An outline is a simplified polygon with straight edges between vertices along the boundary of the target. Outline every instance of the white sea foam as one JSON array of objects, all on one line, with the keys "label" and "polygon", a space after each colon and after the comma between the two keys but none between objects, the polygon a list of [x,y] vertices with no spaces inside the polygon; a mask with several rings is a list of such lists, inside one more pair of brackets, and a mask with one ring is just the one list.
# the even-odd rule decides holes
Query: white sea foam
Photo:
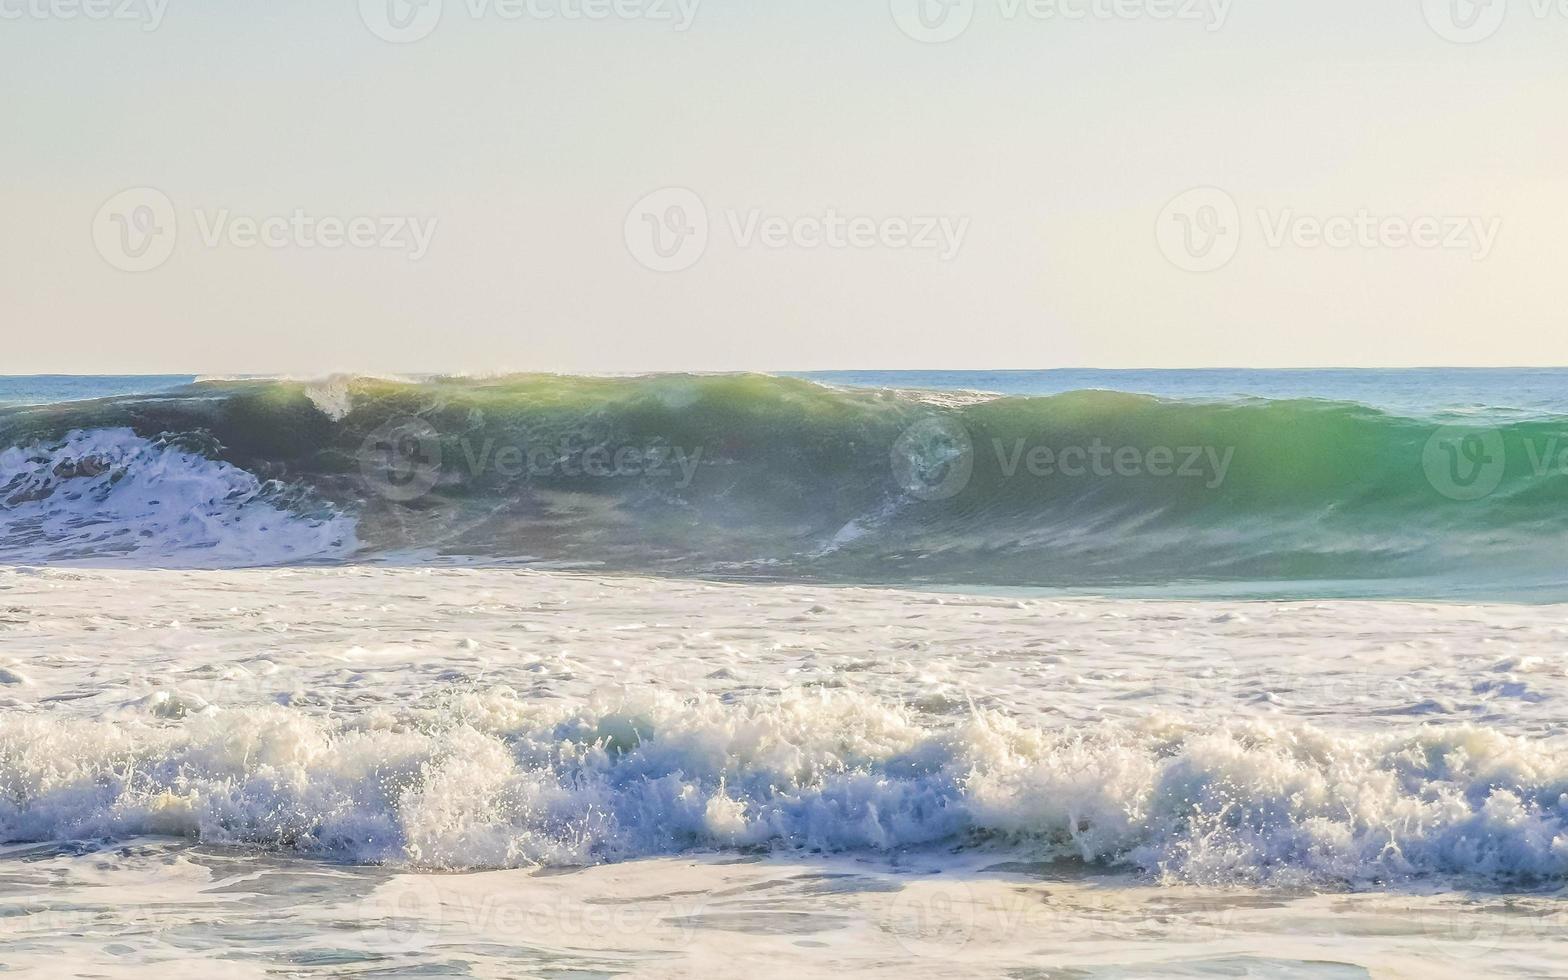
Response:
[{"label": "white sea foam", "polygon": [[1511,882],[1568,877],[1568,743],[1558,736],[1567,689],[1561,609],[1365,603],[1207,603],[1034,599],[605,578],[526,570],[343,567],[178,571],[0,568],[0,666],[17,681],[0,689],[0,840],[50,842],[163,834],[413,868],[492,868],[590,863],[738,848],[873,855],[1020,848],[1037,860],[1067,859],[1171,881],[1364,886],[1407,879]]},{"label": "white sea foam", "polygon": [[339,375],[308,383],[305,387],[305,393],[318,410],[334,421],[340,421],[347,416],[353,407],[351,389],[352,377]]},{"label": "white sea foam", "polygon": [[1126,865],[1166,879],[1226,884],[1364,884],[1437,875],[1506,881],[1564,877],[1568,862],[1568,750],[1471,726],[1383,735],[1333,733],[1305,726],[1252,723],[1200,728],[1172,723],[1047,731],[984,712],[952,725],[933,725],[910,710],[851,692],[796,692],[741,704],[654,694],[572,705],[543,705],[502,690],[450,696],[426,707],[343,720],[276,706],[219,711],[167,711],[168,697],[115,718],[56,720],[38,717],[0,718],[0,839],[30,841],[165,834],[348,859],[445,869],[581,864],[740,846],[876,853],[935,843],[1011,842],[1032,849],[1038,857]]},{"label": "white sea foam", "polygon": [[60,441],[0,450],[0,560],[13,562],[118,561],[186,566],[258,565],[346,556],[357,548],[353,520],[329,511],[306,515],[294,512],[283,499],[285,487],[263,483],[248,472],[169,443],[149,441],[126,429],[73,431]]},{"label": "white sea foam", "polygon": [[0,568],[0,715],[0,873],[10,911],[0,922],[12,970],[44,976],[67,960],[106,975],[166,976],[195,946],[263,973],[292,970],[329,950],[336,967],[398,972],[700,974],[752,961],[788,974],[1022,976],[1045,960],[1096,977],[1283,975],[1548,976],[1560,964],[1568,816],[1564,608],[1355,602],[1245,603],[1026,598],[781,585],[729,585],[488,568],[291,567],[235,570]]}]

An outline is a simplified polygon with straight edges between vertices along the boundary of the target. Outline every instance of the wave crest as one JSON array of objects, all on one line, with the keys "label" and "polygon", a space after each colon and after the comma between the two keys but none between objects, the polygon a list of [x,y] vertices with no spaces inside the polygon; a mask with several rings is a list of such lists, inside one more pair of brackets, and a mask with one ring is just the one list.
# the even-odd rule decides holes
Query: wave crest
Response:
[{"label": "wave crest", "polygon": [[642,572],[807,578],[872,583],[976,584],[1087,589],[1221,583],[1356,583],[1356,594],[1563,594],[1561,511],[1568,502],[1568,419],[1534,417],[1461,422],[1397,417],[1365,406],[1317,401],[1178,402],[1098,390],[1040,397],[939,397],[907,392],[835,389],[792,378],[725,376],[436,378],[417,381],[357,378],[212,382],[150,397],[0,412],[0,443],[22,446],[101,429],[204,446],[206,458],[317,497],[356,519],[362,554],[410,553],[481,559],[534,558]]}]

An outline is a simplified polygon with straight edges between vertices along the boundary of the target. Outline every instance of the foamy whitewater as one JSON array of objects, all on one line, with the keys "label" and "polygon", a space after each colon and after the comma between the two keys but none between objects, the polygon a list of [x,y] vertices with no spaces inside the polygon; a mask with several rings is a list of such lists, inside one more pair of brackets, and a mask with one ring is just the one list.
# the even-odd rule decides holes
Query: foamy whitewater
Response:
[{"label": "foamy whitewater", "polygon": [[[771,975],[1460,977],[1552,975],[1562,960],[1568,854],[1568,605],[1498,601],[1519,594],[1553,599],[1562,580],[1545,511],[1561,481],[1504,466],[1495,496],[1456,503],[1420,467],[1435,421],[1403,408],[1128,400],[1115,392],[1017,401],[969,394],[863,393],[775,379],[225,382],[189,387],[172,378],[166,391],[0,409],[0,416],[0,717],[0,964],[26,975],[240,975],[687,976],[711,969]],[[1083,485],[1012,482],[962,447],[1041,418],[1076,436],[1130,413],[1176,447],[1206,428],[1237,449],[1224,485],[1173,491],[1132,477]],[[1275,433],[1313,423],[1342,436],[1353,471],[1276,484]],[[1555,417],[1539,405],[1488,415],[1506,451],[1548,433]],[[512,444],[550,451],[520,476],[464,459]],[[624,449],[619,477],[592,474],[593,448]]]},{"label": "foamy whitewater", "polygon": [[0,492],[3,496],[5,553],[8,561],[48,562],[133,560],[146,563],[222,567],[281,564],[319,558],[344,558],[356,549],[353,522],[340,514],[313,516],[292,511],[286,488],[277,483],[264,484],[245,470],[184,450],[165,439],[147,440],[128,429],[75,430],[61,440],[0,449]]}]

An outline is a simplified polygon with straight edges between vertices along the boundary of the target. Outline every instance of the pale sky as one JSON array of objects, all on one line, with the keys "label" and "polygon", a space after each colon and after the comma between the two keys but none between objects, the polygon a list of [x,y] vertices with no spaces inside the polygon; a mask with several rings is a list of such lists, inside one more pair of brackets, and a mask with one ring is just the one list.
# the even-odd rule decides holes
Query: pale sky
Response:
[{"label": "pale sky", "polygon": [[[689,0],[445,0],[438,21],[402,0],[0,0],[0,268],[0,373],[802,370],[828,369],[1568,364],[1568,124],[1568,14],[1529,0],[1230,0],[959,0],[942,20],[942,0],[702,0],[688,29],[678,30]],[[688,236],[660,255],[650,235],[707,229]],[[128,17],[62,16],[99,3]]]}]

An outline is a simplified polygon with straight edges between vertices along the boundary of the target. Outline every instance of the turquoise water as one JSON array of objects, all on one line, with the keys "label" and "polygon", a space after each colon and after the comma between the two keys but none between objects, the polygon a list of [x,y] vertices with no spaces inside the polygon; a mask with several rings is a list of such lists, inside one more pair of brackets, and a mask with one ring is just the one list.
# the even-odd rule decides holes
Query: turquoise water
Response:
[{"label": "turquoise water", "polygon": [[1401,371],[854,372],[800,376],[704,375],[592,378],[543,375],[478,378],[191,381],[191,377],[0,379],[0,559],[232,566],[336,561],[535,562],[647,574],[964,588],[1153,593],[1167,596],[1568,598],[1568,369]]}]

